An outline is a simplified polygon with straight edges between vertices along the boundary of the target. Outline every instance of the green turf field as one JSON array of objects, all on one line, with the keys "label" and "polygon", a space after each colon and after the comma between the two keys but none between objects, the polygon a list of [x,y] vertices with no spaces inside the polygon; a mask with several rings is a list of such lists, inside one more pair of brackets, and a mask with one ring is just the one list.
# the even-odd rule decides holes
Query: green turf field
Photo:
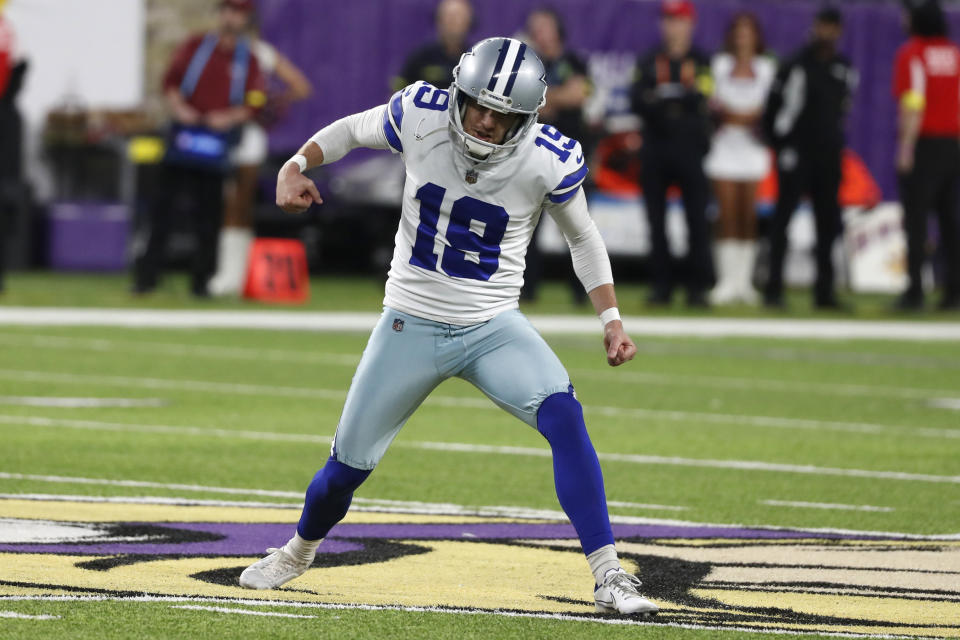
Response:
[{"label": "green turf field", "polygon": [[[355,638],[571,637],[718,638],[757,637],[741,629],[922,637],[960,637],[960,344],[937,342],[641,338],[637,360],[615,371],[606,366],[597,335],[551,336],[547,339],[570,371],[605,473],[607,494],[626,564],[640,572],[648,594],[664,608],[654,624],[614,625],[592,617],[590,574],[569,533],[542,533],[559,517],[546,441],[460,380],[446,381],[411,419],[376,472],[360,490],[342,539],[330,539],[329,561],[276,593],[247,592],[235,586],[236,571],[260,553],[259,542],[280,546],[293,530],[299,496],[326,457],[344,396],[367,336],[357,333],[0,326],[0,637],[310,637]],[[133,301],[116,289],[117,279],[57,279],[64,305],[194,307],[173,288],[147,301]],[[377,283],[315,282],[312,309],[377,310]],[[48,276],[18,276],[2,304],[54,304],[56,296],[17,285],[51,282]],[[569,311],[562,287],[551,287],[535,312]],[[92,404],[90,398],[124,406],[56,406]],[[234,308],[242,303],[211,303],[212,308]],[[253,615],[217,609],[300,616]]]}]

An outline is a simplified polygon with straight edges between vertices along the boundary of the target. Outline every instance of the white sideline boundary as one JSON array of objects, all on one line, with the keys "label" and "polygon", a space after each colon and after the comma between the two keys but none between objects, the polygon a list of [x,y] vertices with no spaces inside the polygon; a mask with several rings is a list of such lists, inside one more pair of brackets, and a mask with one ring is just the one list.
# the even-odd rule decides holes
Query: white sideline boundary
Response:
[{"label": "white sideline boundary", "polygon": [[620,626],[642,626],[714,631],[735,631],[769,635],[809,636],[886,640],[937,640],[929,637],[885,634],[857,634],[840,632],[802,631],[775,628],[763,629],[748,627],[703,625],[657,622],[655,618],[642,620],[591,617],[567,614],[433,607],[320,603],[305,603],[290,601],[270,601],[241,598],[231,598],[143,595],[135,596],[79,595],[72,596],[0,595],[0,602],[40,601],[45,602],[90,602],[199,603],[234,604],[248,606],[278,607],[329,610],[396,611],[418,613],[434,613],[458,615],[492,615],[496,616],[593,623]]},{"label": "white sideline boundary", "polygon": [[[135,309],[23,307],[2,307],[0,311],[0,325],[41,326],[88,326],[142,328],[301,330],[306,331],[370,331],[380,317],[379,313],[359,312],[145,310]],[[851,340],[856,339],[923,341],[960,341],[960,323],[838,320],[817,320],[661,317],[656,318],[630,316],[623,318],[626,329],[635,336],[689,337],[747,337]],[[528,318],[540,332],[546,334],[599,334],[596,318],[589,316],[555,315],[532,315]]]}]

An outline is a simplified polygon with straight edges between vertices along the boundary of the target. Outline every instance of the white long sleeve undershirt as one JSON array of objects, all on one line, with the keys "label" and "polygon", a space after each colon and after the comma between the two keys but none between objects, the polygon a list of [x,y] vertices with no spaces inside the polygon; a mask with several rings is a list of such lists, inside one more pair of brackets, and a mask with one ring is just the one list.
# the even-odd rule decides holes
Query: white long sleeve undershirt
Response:
[{"label": "white long sleeve undershirt", "polygon": [[386,150],[390,148],[383,128],[384,114],[387,105],[381,105],[368,110],[342,118],[325,127],[312,136],[310,140],[320,147],[323,153],[323,165],[332,163],[342,158],[350,151],[357,148],[366,148]]},{"label": "white long sleeve undershirt", "polygon": [[605,284],[613,284],[612,268],[606,248],[598,229],[589,214],[586,198],[581,187],[576,196],[564,203],[557,205],[551,204],[545,208],[557,224],[564,236],[570,249],[575,273],[587,292]]}]

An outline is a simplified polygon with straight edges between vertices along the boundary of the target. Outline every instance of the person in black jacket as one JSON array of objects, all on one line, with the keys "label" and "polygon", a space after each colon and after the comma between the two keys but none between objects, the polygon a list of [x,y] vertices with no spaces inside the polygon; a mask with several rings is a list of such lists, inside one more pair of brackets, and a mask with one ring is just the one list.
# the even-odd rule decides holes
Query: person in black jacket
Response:
[{"label": "person in black jacket", "polygon": [[786,228],[803,195],[810,194],[815,217],[817,274],[813,301],[817,308],[835,309],[840,307],[835,294],[832,249],[841,227],[841,214],[838,193],[842,175],[841,162],[844,145],[844,123],[858,75],[846,58],[836,49],[843,30],[841,15],[836,9],[827,7],[816,15],[810,42],[781,66],[770,93],[764,115],[764,128],[777,154],[779,195],[769,230],[770,252],[770,271],[764,294],[766,307],[783,308],[783,266],[787,245]]},{"label": "person in black jacket", "polygon": [[441,0],[437,6],[434,15],[437,32],[437,39],[413,51],[406,59],[398,75],[393,78],[391,83],[393,91],[398,91],[419,80],[423,80],[440,88],[447,88],[451,83],[453,78],[452,71],[459,62],[461,56],[468,48],[467,37],[473,23],[473,9],[469,0]]},{"label": "person in black jacket", "polygon": [[662,45],[638,61],[637,76],[631,92],[632,108],[643,120],[642,174],[641,180],[651,237],[651,262],[653,274],[653,289],[648,301],[652,305],[670,304],[674,284],[665,226],[667,188],[675,183],[681,190],[688,232],[687,304],[696,307],[708,306],[706,292],[714,280],[706,213],[709,186],[703,168],[703,160],[709,148],[710,127],[707,100],[712,84],[708,58],[691,46],[696,11],[689,0],[664,0],[661,10]]},{"label": "person in black jacket", "polygon": [[[590,145],[586,138],[587,130],[584,119],[583,108],[589,93],[588,67],[582,58],[567,46],[566,31],[562,18],[554,9],[544,6],[533,10],[527,17],[526,26],[527,40],[543,63],[546,71],[545,78],[547,84],[546,103],[539,113],[538,122],[552,126],[565,136],[580,142],[587,156],[590,151]],[[534,234],[527,251],[525,271],[521,299],[527,301],[535,300],[541,280],[543,268],[543,257],[539,248],[539,228]],[[583,305],[589,299],[570,265],[567,278],[576,305]]]}]

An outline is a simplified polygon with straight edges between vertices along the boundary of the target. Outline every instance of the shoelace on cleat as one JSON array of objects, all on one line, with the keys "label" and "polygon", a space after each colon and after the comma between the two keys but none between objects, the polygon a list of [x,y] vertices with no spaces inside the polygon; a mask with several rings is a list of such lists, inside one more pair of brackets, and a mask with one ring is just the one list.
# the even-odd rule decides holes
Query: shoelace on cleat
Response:
[{"label": "shoelace on cleat", "polygon": [[608,589],[620,591],[622,595],[631,596],[642,597],[638,590],[643,583],[635,576],[622,571],[610,574],[605,580],[604,584]]}]

